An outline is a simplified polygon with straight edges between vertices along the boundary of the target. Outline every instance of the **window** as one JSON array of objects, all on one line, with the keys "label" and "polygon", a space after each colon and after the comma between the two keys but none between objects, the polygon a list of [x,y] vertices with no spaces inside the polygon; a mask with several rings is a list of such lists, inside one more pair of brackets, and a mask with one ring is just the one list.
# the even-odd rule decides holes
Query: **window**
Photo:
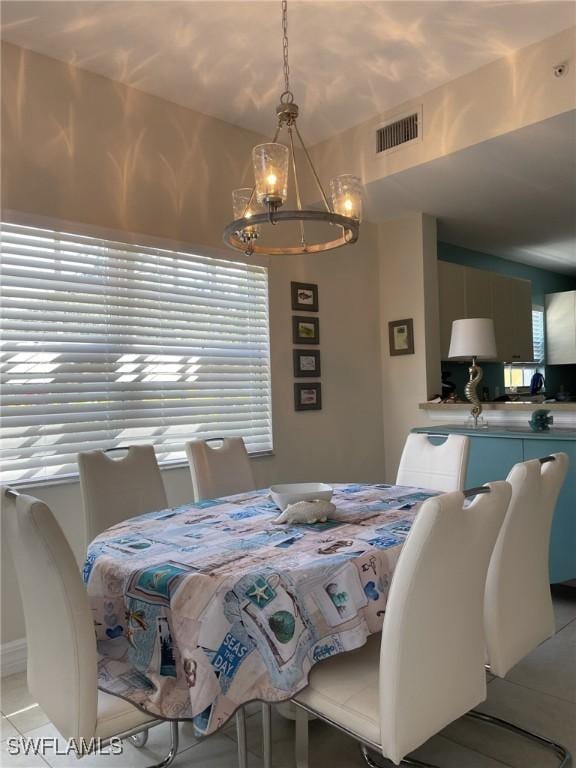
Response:
[{"label": "window", "polygon": [[534,366],[513,365],[509,364],[505,366],[504,374],[506,390],[517,390],[530,388],[532,378],[538,369]]},{"label": "window", "polygon": [[545,353],[544,322],[544,308],[534,306],[532,312],[533,353],[535,364],[530,366],[524,365],[514,365],[510,364],[506,365],[504,369],[505,389],[515,391],[530,388],[533,375],[543,366]]},{"label": "window", "polygon": [[533,307],[532,314],[533,348],[534,360],[539,364],[544,364],[545,354],[545,343],[544,320],[544,307]]},{"label": "window", "polygon": [[260,267],[200,256],[27,227],[5,224],[3,228],[2,309],[3,320],[1,414],[2,418],[0,466],[3,482],[48,480],[77,472],[76,455],[78,451],[153,442],[161,463],[184,459],[183,443],[189,439],[241,435],[252,453],[272,449],[267,269]]}]

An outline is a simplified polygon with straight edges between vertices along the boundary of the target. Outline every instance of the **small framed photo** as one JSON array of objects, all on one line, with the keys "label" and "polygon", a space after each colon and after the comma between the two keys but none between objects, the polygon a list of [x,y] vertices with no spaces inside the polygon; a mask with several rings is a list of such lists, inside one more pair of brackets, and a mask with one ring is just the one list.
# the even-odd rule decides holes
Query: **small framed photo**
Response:
[{"label": "small framed photo", "polygon": [[321,373],[320,358],[320,350],[294,349],[293,354],[294,377],[298,378],[307,377],[320,377]]},{"label": "small framed photo", "polygon": [[318,286],[314,284],[291,282],[291,290],[292,310],[296,310],[312,312],[318,312],[319,308],[318,295]]},{"label": "small framed photo", "polygon": [[321,410],[322,406],[321,389],[321,383],[294,383],[295,411],[317,410]]},{"label": "small framed photo", "polygon": [[389,322],[389,343],[391,356],[414,354],[414,344],[413,319],[405,319],[396,321]]},{"label": "small framed photo", "polygon": [[318,345],[320,343],[319,338],[319,318],[313,317],[293,316],[292,320],[293,324],[293,344],[300,344]]}]

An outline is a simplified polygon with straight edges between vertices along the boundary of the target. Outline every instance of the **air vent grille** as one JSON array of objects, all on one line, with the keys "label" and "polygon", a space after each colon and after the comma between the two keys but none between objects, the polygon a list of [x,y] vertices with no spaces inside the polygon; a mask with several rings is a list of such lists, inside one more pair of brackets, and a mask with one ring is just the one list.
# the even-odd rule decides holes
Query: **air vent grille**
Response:
[{"label": "air vent grille", "polygon": [[418,112],[406,116],[378,129],[376,134],[377,142],[377,153],[381,153],[411,141],[416,140],[419,136],[419,127]]}]

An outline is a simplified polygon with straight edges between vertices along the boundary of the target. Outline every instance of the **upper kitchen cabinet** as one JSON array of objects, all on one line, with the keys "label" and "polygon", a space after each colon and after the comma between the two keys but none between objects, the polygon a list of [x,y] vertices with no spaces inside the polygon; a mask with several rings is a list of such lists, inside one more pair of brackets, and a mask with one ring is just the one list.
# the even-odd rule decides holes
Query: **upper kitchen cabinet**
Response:
[{"label": "upper kitchen cabinet", "polygon": [[439,266],[440,325],[442,359],[447,361],[452,323],[455,319],[478,317],[489,317],[494,320],[498,355],[498,360],[504,362],[529,362],[533,360],[532,321],[532,287],[530,281],[506,276],[501,274],[440,261]]},{"label": "upper kitchen cabinet", "polygon": [[512,361],[530,362],[534,360],[534,342],[533,337],[532,304],[532,285],[531,281],[523,279],[514,279],[513,294],[513,304],[515,308],[514,329],[515,334],[514,339],[514,345],[512,349]]},{"label": "upper kitchen cabinet", "polygon": [[465,268],[465,307],[466,313],[465,317],[470,318],[474,318],[493,317],[493,311],[494,307],[492,281],[492,273],[487,271],[469,268]]},{"label": "upper kitchen cabinet", "polygon": [[532,289],[531,282],[527,280],[514,278],[495,273],[488,273],[492,276],[493,300],[493,316],[495,324],[496,339],[499,360],[506,362],[533,362],[532,303]]},{"label": "upper kitchen cabinet", "polygon": [[514,310],[512,296],[512,278],[499,274],[493,274],[492,288],[493,292],[493,309],[492,316],[494,320],[498,359],[507,362],[512,360],[516,333],[515,329]]},{"label": "upper kitchen cabinet", "polygon": [[466,268],[460,265],[442,261],[438,261],[439,298],[440,318],[441,359],[448,359],[452,324],[452,320],[466,317],[466,301],[465,272]]},{"label": "upper kitchen cabinet", "polygon": [[546,295],[546,357],[548,364],[576,364],[576,291],[567,291]]}]

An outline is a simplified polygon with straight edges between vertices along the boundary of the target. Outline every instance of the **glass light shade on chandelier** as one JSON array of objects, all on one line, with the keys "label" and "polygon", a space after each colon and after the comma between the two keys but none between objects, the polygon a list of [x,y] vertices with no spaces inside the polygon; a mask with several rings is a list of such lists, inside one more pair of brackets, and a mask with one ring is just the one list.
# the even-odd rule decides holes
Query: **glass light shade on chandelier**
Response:
[{"label": "glass light shade on chandelier", "polygon": [[[284,90],[276,109],[277,125],[272,141],[254,146],[252,153],[255,186],[234,191],[234,220],[227,225],[223,234],[224,242],[230,247],[248,254],[291,255],[325,251],[357,242],[362,212],[362,188],[360,179],[351,175],[342,175],[330,181],[330,200],[326,194],[297,124],[299,109],[290,90],[288,55],[288,35],[287,0],[281,0],[282,13]],[[298,240],[294,243],[293,229],[286,230],[293,243],[286,245],[265,246],[258,243],[259,237],[272,226],[283,225],[287,222],[298,222]],[[300,146],[300,158],[307,166],[316,187],[314,203],[320,201],[320,207],[305,207],[302,202],[300,181],[295,146],[297,142]],[[318,228],[314,228],[311,242],[304,226],[308,223],[332,225],[324,228],[330,235],[319,241]],[[296,204],[294,209],[282,208],[287,203],[289,183],[293,183],[293,198]],[[242,192],[242,199],[236,206],[236,195]],[[278,140],[281,133],[285,143]],[[273,239],[280,243],[282,237]]]},{"label": "glass light shade on chandelier", "polygon": [[286,145],[276,142],[271,142],[258,145],[253,148],[252,153],[255,183],[255,195],[258,203],[279,207],[286,202],[288,190],[289,149]]},{"label": "glass light shade on chandelier", "polygon": [[[233,214],[235,219],[240,219],[244,218],[248,220],[257,215],[263,213],[263,207],[257,202],[253,189],[249,187],[236,189],[232,192],[233,208]],[[258,237],[260,232],[260,225],[252,225],[244,228],[242,235],[246,243]]]},{"label": "glass light shade on chandelier", "polygon": [[361,180],[354,175],[344,174],[331,179],[330,184],[331,197],[333,209],[335,213],[361,221],[362,217],[362,187]]}]

